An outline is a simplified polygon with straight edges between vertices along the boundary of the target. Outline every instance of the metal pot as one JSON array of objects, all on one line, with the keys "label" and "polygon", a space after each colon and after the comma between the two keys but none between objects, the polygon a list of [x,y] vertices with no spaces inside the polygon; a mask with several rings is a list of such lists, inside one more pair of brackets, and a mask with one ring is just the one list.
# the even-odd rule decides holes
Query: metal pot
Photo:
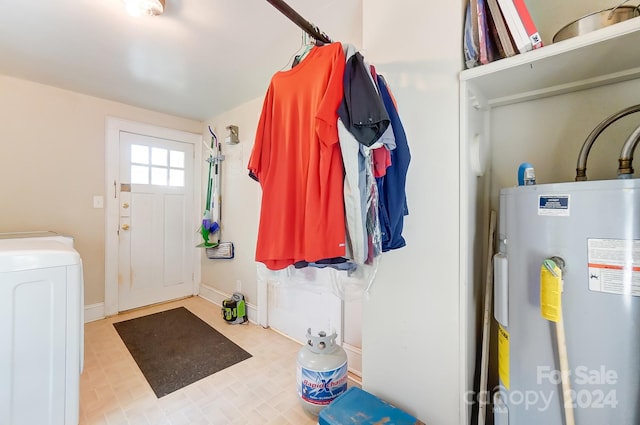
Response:
[{"label": "metal pot", "polygon": [[640,5],[636,6],[626,6],[618,5],[618,6],[586,15],[566,25],[557,32],[552,39],[554,43],[580,35],[618,23],[634,17],[640,16]]}]

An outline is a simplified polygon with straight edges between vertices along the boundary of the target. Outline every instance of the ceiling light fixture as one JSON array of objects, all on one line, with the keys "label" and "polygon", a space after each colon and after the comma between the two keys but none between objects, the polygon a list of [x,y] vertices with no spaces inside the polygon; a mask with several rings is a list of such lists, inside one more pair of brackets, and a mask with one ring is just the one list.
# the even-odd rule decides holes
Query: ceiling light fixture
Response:
[{"label": "ceiling light fixture", "polygon": [[123,0],[127,11],[130,15],[135,17],[142,16],[152,16],[159,15],[163,13],[165,4],[165,0]]}]

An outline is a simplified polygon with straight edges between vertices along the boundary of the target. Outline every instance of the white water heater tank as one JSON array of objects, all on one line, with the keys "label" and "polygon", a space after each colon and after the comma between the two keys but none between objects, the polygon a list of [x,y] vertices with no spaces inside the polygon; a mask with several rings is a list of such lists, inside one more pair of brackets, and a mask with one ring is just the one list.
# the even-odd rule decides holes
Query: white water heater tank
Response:
[{"label": "white water heater tank", "polygon": [[[497,354],[499,385],[493,410],[495,425],[577,424],[581,425],[640,424],[640,257],[640,178],[610,180],[568,182],[504,188],[500,191],[499,253],[495,258],[494,315],[497,322]],[[555,286],[550,285],[547,270],[561,281]],[[549,267],[548,259],[558,265],[561,272]]]}]

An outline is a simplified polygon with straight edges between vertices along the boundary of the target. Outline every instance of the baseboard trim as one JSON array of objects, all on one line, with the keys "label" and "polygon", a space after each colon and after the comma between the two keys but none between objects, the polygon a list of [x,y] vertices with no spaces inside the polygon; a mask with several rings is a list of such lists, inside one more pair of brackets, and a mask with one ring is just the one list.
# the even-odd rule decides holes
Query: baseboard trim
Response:
[{"label": "baseboard trim", "polygon": [[345,351],[347,355],[348,361],[348,368],[349,372],[357,376],[362,379],[362,349],[344,342],[343,342],[342,346]]},{"label": "baseboard trim", "polygon": [[[227,294],[220,291],[210,286],[204,284],[200,284],[198,296],[199,296],[221,307],[224,300],[231,298],[232,294]],[[258,315],[257,310],[257,306],[247,302],[246,304],[247,310],[247,315],[250,322],[254,324],[258,324],[257,319]]]},{"label": "baseboard trim", "polygon": [[[194,296],[199,296],[221,307],[222,303],[225,299],[231,298],[231,294],[227,294],[209,286],[200,283],[199,288],[199,293]],[[105,304],[103,302],[84,306],[84,323],[88,323],[106,318],[105,309]],[[257,324],[257,306],[246,302],[247,310],[247,314],[250,322],[256,324]]]},{"label": "baseboard trim", "polygon": [[105,307],[104,303],[95,303],[97,304],[85,305],[84,310],[84,323],[87,323],[103,319],[105,318]]}]

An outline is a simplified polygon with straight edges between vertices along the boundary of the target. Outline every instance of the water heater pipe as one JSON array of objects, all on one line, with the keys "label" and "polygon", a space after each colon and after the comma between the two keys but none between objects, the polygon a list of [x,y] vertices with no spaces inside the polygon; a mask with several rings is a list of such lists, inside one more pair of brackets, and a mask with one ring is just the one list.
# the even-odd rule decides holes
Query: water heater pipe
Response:
[{"label": "water heater pipe", "polygon": [[608,117],[596,126],[589,135],[585,141],[580,151],[577,163],[575,181],[587,181],[586,170],[586,164],[590,149],[598,136],[610,125],[616,121],[630,114],[640,111],[640,104],[634,105],[624,109]]},{"label": "water heater pipe", "polygon": [[634,172],[633,165],[632,167],[633,159],[633,155],[636,148],[640,140],[640,125],[632,133],[625,142],[621,151],[619,161],[619,165],[618,172],[619,178],[631,178]]}]

